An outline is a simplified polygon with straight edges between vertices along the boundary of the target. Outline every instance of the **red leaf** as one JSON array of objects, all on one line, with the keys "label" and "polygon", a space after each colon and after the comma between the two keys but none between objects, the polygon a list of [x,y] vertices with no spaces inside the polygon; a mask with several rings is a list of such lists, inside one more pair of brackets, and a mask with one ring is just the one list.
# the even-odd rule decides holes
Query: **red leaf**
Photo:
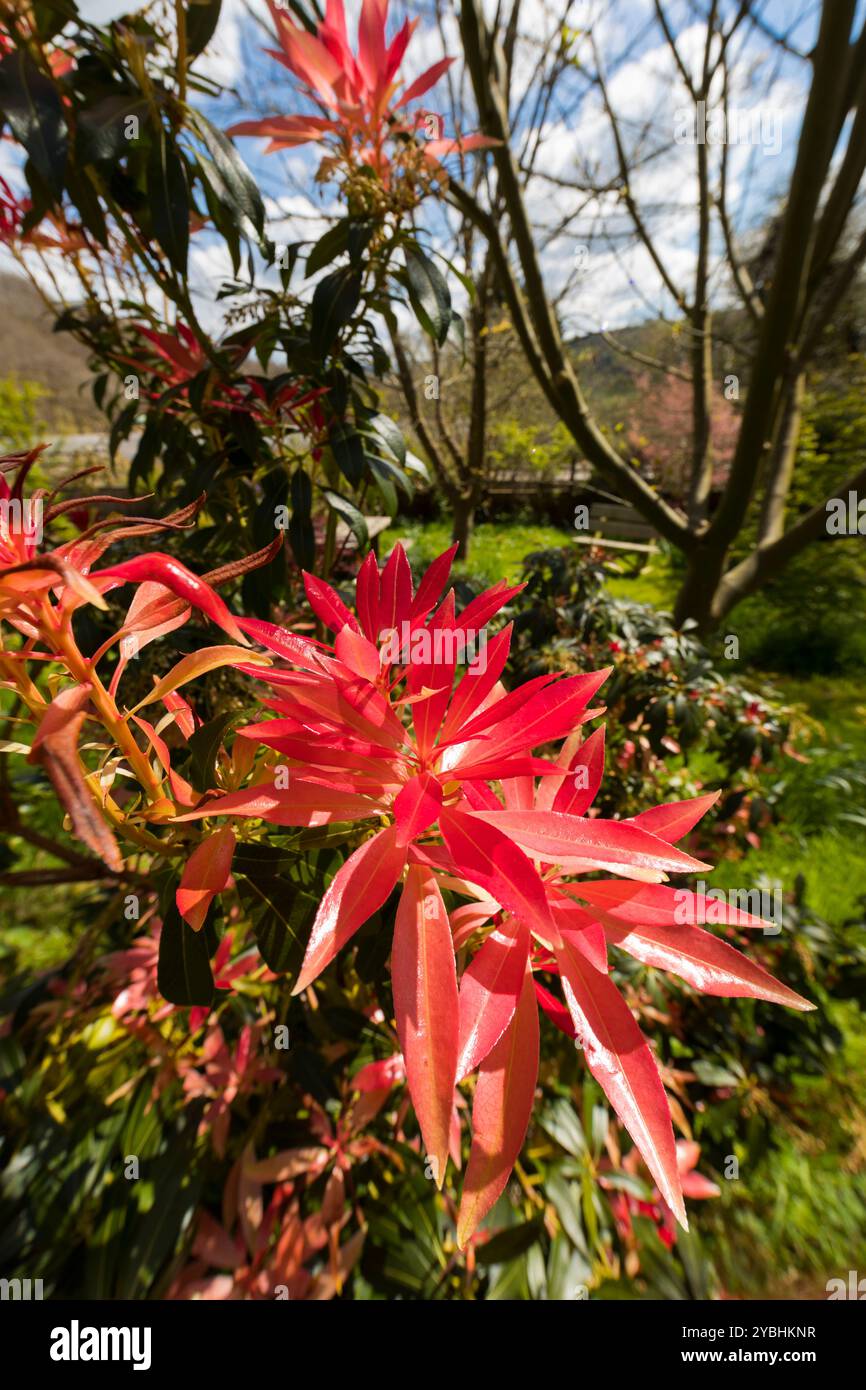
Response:
[{"label": "red leaf", "polygon": [[[567,773],[553,800],[552,807],[554,811],[577,815],[583,815],[594,799],[600,785],[604,769],[605,729],[603,725],[590,734],[580,747],[571,762]],[[651,832],[651,826],[643,826]]]},{"label": "red leaf", "polygon": [[371,550],[360,568],[356,582],[356,608],[362,631],[374,644],[378,643],[377,619],[378,615],[380,584],[379,571],[375,555]]},{"label": "red leaf", "polygon": [[400,876],[406,860],[406,848],[397,844],[397,828],[393,826],[382,831],[360,846],[341,867],[328,887],[316,917],[299,976],[292,993],[299,994],[318,976],[355,932],[385,901]]},{"label": "red leaf", "polygon": [[463,1248],[503,1191],[526,1135],[533,1104],[539,1061],[539,1034],[538,1013],[531,972],[527,965],[517,1008],[510,1024],[498,1043],[481,1064],[473,1105],[473,1138],[462,1194],[457,1231],[458,1245]]},{"label": "red leaf", "polygon": [[633,818],[633,823],[672,844],[686,835],[703,816],[718,800],[722,793],[717,792],[691,799],[652,807]]},{"label": "red leaf", "polygon": [[632,927],[611,924],[608,918],[604,930],[610,941],[644,964],[674,973],[705,994],[762,999],[808,1012],[815,1006],[775,979],[762,967],[714,935],[693,926],[648,926]]},{"label": "red leaf", "polygon": [[374,684],[380,673],[380,665],[378,648],[360,633],[347,625],[337,634],[334,649],[336,655],[341,662],[357,675]]},{"label": "red leaf", "polygon": [[237,642],[247,646],[247,641],[235,619],[217,593],[206,583],[174,557],[158,552],[147,552],[117,566],[90,573],[91,581],[113,579],[121,583],[150,581],[171,590],[178,598],[202,611]]},{"label": "red leaf", "polygon": [[412,584],[411,571],[403,547],[397,543],[392,551],[380,576],[380,594],[378,610],[378,630],[375,641],[382,632],[395,630],[399,632],[403,622],[408,621],[412,600]]},{"label": "red leaf", "polygon": [[494,688],[501,675],[508,657],[512,632],[512,623],[488,643],[483,653],[471,663],[454,692],[441,733],[440,746],[452,739],[461,727],[474,713]]},{"label": "red leaf", "polygon": [[437,820],[442,803],[442,788],[436,777],[429,773],[422,773],[408,781],[396,798],[393,806],[398,833],[398,844],[407,845]]},{"label": "red leaf", "polygon": [[[610,668],[601,671],[568,678],[547,684],[507,717],[496,720],[489,742],[484,749],[485,754],[503,756],[514,751],[529,752],[534,748],[568,734],[588,716],[586,708],[588,702],[608,676]],[[463,732],[465,737],[472,738],[485,721],[483,716],[468,725]],[[511,694],[520,695],[522,688]]]},{"label": "red leaf", "polygon": [[551,914],[543,881],[526,855],[505,835],[485,821],[484,817],[496,813],[470,814],[452,810],[441,810],[439,821],[445,844],[458,874],[487,891],[503,908],[525,923],[547,946],[558,940],[558,932]]},{"label": "red leaf", "polygon": [[598,880],[568,885],[568,891],[602,911],[615,921],[638,925],[685,926],[707,923],[733,925],[742,927],[763,928],[769,925],[760,918],[707,895],[656,884],[635,884],[618,880]]},{"label": "red leaf", "polygon": [[375,813],[375,805],[368,799],[356,793],[309,783],[292,781],[290,773],[289,787],[277,789],[272,782],[260,783],[205,801],[193,811],[177,817],[177,821],[189,821],[212,816],[227,815],[266,820],[273,824],[307,826],[323,825],[335,820],[352,820],[365,819]]},{"label": "red leaf", "polygon": [[[498,694],[496,699],[485,702],[478,714],[460,728],[459,736],[461,743],[467,743],[479,738],[491,727],[504,724],[508,720],[512,720],[517,713],[529,705],[535,696],[552,685],[557,677],[552,673],[548,673],[529,680],[509,693]],[[489,674],[490,667],[488,662],[488,671],[485,675],[485,680]],[[496,685],[494,680],[489,687]]]},{"label": "red leaf", "polygon": [[422,95],[436,83],[454,60],[451,56],[440,60],[425,71],[404,91],[396,106],[399,107]]},{"label": "red leaf", "polygon": [[283,627],[259,619],[239,619],[239,626],[261,644],[273,652],[305,670],[320,675],[323,669],[323,657],[326,653],[321,644],[310,639],[301,638],[289,632]]},{"label": "red leaf", "polygon": [[557,1028],[568,1037],[573,1039],[576,1035],[576,1031],[568,1009],[543,985],[536,978],[534,985],[536,996],[539,1004]]},{"label": "red leaf", "polygon": [[[551,907],[556,923],[563,937],[572,941],[599,971],[607,973],[608,969],[607,954],[607,944],[603,928],[600,923],[574,904],[565,905],[553,900]],[[571,908],[578,908],[575,913]]]},{"label": "red leaf", "polygon": [[567,866],[570,861],[620,864],[657,872],[690,872],[708,867],[627,821],[591,820],[554,811],[515,812],[503,810],[469,814],[501,830],[525,849],[551,863]]},{"label": "red leaf", "polygon": [[229,827],[223,827],[211,833],[196,847],[186,864],[176,895],[177,909],[186,922],[197,932],[203,925],[213,898],[227,887],[236,842],[235,835]]},{"label": "red leaf", "polygon": [[651,1052],[623,998],[609,976],[597,971],[570,938],[556,951],[565,997],[591,1073],[595,1076],[638,1149],[663,1196],[682,1225],[687,1226],[677,1166],[677,1158],[667,1098]]},{"label": "red leaf", "polygon": [[409,618],[414,623],[424,618],[433,608],[440,597],[447,581],[458,546],[456,544],[432,561],[422,577],[410,609]]},{"label": "red leaf", "polygon": [[515,596],[525,588],[525,583],[509,586],[506,580],[502,580],[473,599],[459,614],[458,625],[463,632],[480,632],[492,617],[497,613]]},{"label": "red leaf", "polygon": [[78,837],[114,871],[119,873],[123,868],[123,858],[111,832],[102,818],[96,801],[86,780],[78,752],[78,737],[85,720],[85,711],[90,695],[90,688],[78,685],[61,691],[43,713],[27,760],[43,767]]},{"label": "red leaf", "polygon": [[353,615],[330,585],[305,571],[303,575],[304,586],[310,606],[323,623],[333,632],[339,633],[346,624],[352,629],[357,631],[358,625]]},{"label": "red leaf", "polygon": [[527,925],[514,919],[509,919],[491,932],[461,977],[459,995],[459,1055],[457,1065],[457,1081],[462,1080],[474,1070],[496,1044],[513,1016],[523,985],[530,944],[530,934]]},{"label": "red leaf", "polygon": [[454,952],[448,915],[433,874],[422,866],[412,865],[408,871],[396,918],[391,961],[391,969],[396,1025],[405,1063],[407,1079],[427,1154],[434,1162],[434,1178],[441,1189],[447,1164],[456,1072],[458,1037],[458,996]]},{"label": "red leaf", "polygon": [[190,614],[189,605],[178,599],[165,586],[146,581],[136,589],[123,625],[115,635],[115,640],[121,642],[117,664],[111,680],[110,693],[114,697],[126,666],[133,655],[137,657],[142,647],[184,625]]},{"label": "red leaf", "polygon": [[369,1063],[361,1068],[355,1075],[352,1081],[352,1088],[363,1094],[383,1089],[389,1089],[405,1080],[406,1075],[403,1054],[397,1053],[389,1058]]},{"label": "red leaf", "polygon": [[455,908],[450,915],[455,950],[461,949],[476,931],[489,924],[492,919],[499,911],[499,905],[491,899],[484,899]]}]

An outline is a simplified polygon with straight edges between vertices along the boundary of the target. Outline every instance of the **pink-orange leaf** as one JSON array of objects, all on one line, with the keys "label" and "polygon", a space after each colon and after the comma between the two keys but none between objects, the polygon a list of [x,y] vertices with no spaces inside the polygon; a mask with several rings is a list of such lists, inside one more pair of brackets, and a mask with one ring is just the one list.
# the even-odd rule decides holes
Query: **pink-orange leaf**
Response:
[{"label": "pink-orange leaf", "polygon": [[530,944],[529,928],[512,917],[490,933],[461,976],[459,996],[459,1053],[457,1067],[458,1082],[468,1076],[496,1045],[513,1016],[523,985]]},{"label": "pink-orange leaf", "polygon": [[723,899],[685,889],[676,889],[660,884],[637,884],[611,879],[576,883],[569,886],[569,891],[617,921],[638,925],[682,926],[709,923],[764,929],[768,924],[759,917],[727,904]]},{"label": "pink-orange leaf", "polygon": [[391,963],[395,1019],[406,1069],[407,1081],[428,1157],[432,1159],[437,1186],[442,1188],[447,1161],[457,1062],[458,1028],[458,995],[453,942],[447,913],[433,873],[419,865],[410,865],[396,917]]},{"label": "pink-orange leaf", "polygon": [[207,835],[193,852],[186,864],[176,895],[176,902],[179,913],[196,932],[203,926],[211,903],[216,895],[226,888],[229,878],[236,841],[234,833],[227,827],[222,827]]},{"label": "pink-orange leaf", "polygon": [[552,863],[566,866],[571,861],[590,860],[605,863],[626,864],[642,870],[662,872],[691,872],[708,867],[631,823],[598,819],[591,820],[555,811],[534,811],[524,812],[503,810],[498,812],[470,813],[474,818],[483,816],[487,823],[498,828],[528,851]]},{"label": "pink-orange leaf", "polygon": [[539,1033],[538,1012],[531,972],[527,966],[518,1004],[510,1024],[496,1045],[481,1064],[473,1105],[473,1138],[463,1189],[457,1227],[458,1245],[463,1248],[503,1191],[525,1138],[532,1109],[539,1062]]},{"label": "pink-orange leaf", "polygon": [[[600,725],[581,745],[574,756],[561,785],[557,791],[551,807],[554,811],[577,815],[583,815],[594,799],[600,785],[604,769],[605,727]],[[651,831],[652,827],[648,825],[643,828]]]},{"label": "pink-orange leaf", "polygon": [[633,818],[633,823],[670,843],[674,843],[687,834],[702,817],[718,800],[721,793],[716,792],[687,800],[660,805],[649,809]]},{"label": "pink-orange leaf", "polygon": [[652,1054],[629,1009],[610,977],[596,970],[572,938],[568,938],[556,952],[565,997],[589,1067],[640,1152],[661,1193],[682,1225],[687,1227],[668,1101]]},{"label": "pink-orange leaf", "polygon": [[398,843],[407,845],[430,826],[438,817],[442,802],[442,791],[440,782],[430,773],[422,773],[407,782],[395,799],[394,806],[395,821],[398,828]]},{"label": "pink-orange leaf", "polygon": [[462,877],[484,889],[506,910],[522,921],[548,946],[558,940],[558,932],[550,910],[544,884],[531,861],[506,835],[485,821],[485,817],[496,813],[469,814],[452,810],[443,810],[440,814],[440,828],[455,868]]},{"label": "pink-orange leaf", "polygon": [[292,993],[297,995],[316,978],[360,926],[384,903],[401,874],[406,860],[406,848],[397,844],[397,829],[392,825],[361,845],[340,868],[326,891],[315,920],[299,977]]},{"label": "pink-orange leaf", "polygon": [[668,971],[679,976],[701,992],[712,995],[763,999],[803,1011],[811,1010],[815,1006],[778,981],[759,965],[713,934],[694,926],[669,926],[649,925],[630,927],[610,924],[605,922],[605,934],[610,941],[644,964]]}]

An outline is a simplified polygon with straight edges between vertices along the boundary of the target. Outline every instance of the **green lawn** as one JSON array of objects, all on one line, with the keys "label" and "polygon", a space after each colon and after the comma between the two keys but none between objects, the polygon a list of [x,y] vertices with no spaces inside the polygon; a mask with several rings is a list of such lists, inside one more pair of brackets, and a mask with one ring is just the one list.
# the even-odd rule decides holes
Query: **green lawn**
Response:
[{"label": "green lawn", "polygon": [[[573,544],[573,531],[549,525],[507,522],[478,524],[473,534],[469,560],[455,565],[454,573],[460,577],[475,578],[489,585],[503,578],[515,583],[521,577],[523,560],[526,555],[539,549],[564,547]],[[650,559],[638,576],[631,578],[621,576],[610,578],[609,589],[617,596],[670,609],[676,594],[678,580],[665,554],[657,554]],[[381,551],[384,556],[398,539],[406,545],[415,569],[422,568],[451,545],[450,524],[446,521],[419,522],[398,520],[381,535]]]},{"label": "green lawn", "polygon": [[[485,523],[477,526],[473,535],[469,560],[455,565],[454,572],[458,577],[470,577],[491,585],[504,578],[514,583],[521,578],[523,557],[533,551],[567,545],[572,534],[551,525],[515,523]],[[381,536],[381,552],[384,556],[398,539],[406,546],[415,570],[422,569],[452,544],[450,523],[439,520],[425,523],[397,521]]]}]

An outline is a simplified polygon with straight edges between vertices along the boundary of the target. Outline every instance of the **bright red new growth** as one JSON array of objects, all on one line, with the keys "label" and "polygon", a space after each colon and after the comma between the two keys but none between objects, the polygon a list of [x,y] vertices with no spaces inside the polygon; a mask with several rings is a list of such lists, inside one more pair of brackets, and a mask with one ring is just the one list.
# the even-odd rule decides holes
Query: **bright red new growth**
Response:
[{"label": "bright red new growth", "polygon": [[[716,797],[657,807],[629,821],[587,815],[602,779],[604,749],[601,727],[581,742],[580,726],[603,712],[589,707],[608,672],[542,677],[508,694],[499,679],[507,657],[510,628],[488,641],[486,625],[516,591],[499,584],[457,614],[452,590],[442,597],[454,552],[437,559],[414,591],[406,556],[398,545],[381,573],[369,556],[357,576],[356,615],[327,583],[307,576],[309,602],[335,637],[331,646],[292,635],[263,621],[242,625],[268,651],[275,664],[243,668],[272,687],[270,717],[240,731],[288,764],[290,787],[282,791],[259,775],[254,786],[202,804],[185,818],[226,814],[300,826],[366,820],[380,828],[356,848],[333,878],[316,918],[295,992],[307,989],[402,880],[391,962],[397,1032],[427,1157],[441,1186],[448,1158],[455,1084],[477,1071],[471,1151],[460,1208],[458,1239],[464,1245],[501,1194],[526,1133],[537,1075],[539,1006],[582,1045],[586,1061],[633,1140],[669,1210],[685,1225],[683,1193],[668,1103],[651,1049],[608,971],[609,946],[714,994],[743,995],[805,1009],[810,1005],[698,923],[763,924],[704,897],[664,885],[667,876],[707,868],[671,843],[687,833]],[[457,895],[449,923],[442,893]],[[454,954],[466,959],[458,985]],[[601,870],[617,878],[584,877]]]}]

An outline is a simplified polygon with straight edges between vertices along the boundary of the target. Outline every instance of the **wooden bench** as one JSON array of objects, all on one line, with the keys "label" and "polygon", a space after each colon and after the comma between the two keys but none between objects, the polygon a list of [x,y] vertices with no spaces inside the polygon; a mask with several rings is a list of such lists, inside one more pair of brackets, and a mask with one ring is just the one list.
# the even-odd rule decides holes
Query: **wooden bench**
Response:
[{"label": "wooden bench", "polygon": [[631,576],[639,574],[652,555],[658,554],[658,546],[653,542],[646,542],[626,541],[595,536],[581,535],[573,538],[577,544],[600,548],[626,552],[634,558],[628,572]]},{"label": "wooden bench", "polygon": [[[371,548],[378,558],[379,548],[379,537],[392,523],[391,518],[387,516],[374,515],[364,517],[367,527]],[[351,553],[357,549],[357,539],[346,522],[338,520],[336,530],[336,541],[337,551],[344,554]]]}]

